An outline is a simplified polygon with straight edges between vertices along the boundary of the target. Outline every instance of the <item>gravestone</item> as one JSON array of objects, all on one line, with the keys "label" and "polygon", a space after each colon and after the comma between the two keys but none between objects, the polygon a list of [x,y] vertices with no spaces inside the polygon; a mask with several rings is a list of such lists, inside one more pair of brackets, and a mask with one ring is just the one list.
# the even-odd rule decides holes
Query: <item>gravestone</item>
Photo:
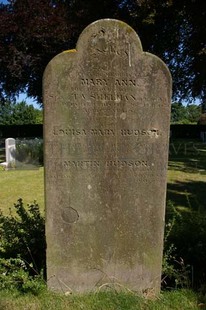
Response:
[{"label": "gravestone", "polygon": [[6,139],[5,140],[5,150],[6,158],[6,162],[2,162],[0,165],[5,167],[6,168],[14,168],[15,166],[15,161],[16,163],[15,157],[16,147],[16,143],[14,138],[8,138]]},{"label": "gravestone", "polygon": [[15,139],[13,138],[7,138],[5,141],[6,157],[7,167],[14,167],[15,165],[15,156],[16,146]]},{"label": "gravestone", "polygon": [[8,165],[8,167],[12,167],[10,166],[15,165],[15,158],[16,144],[15,139],[11,138],[7,138],[5,141],[6,153],[6,161]]},{"label": "gravestone", "polygon": [[159,292],[160,286],[163,240],[169,131],[170,116],[171,76],[165,64],[154,55],[143,52],[139,37],[131,27],[118,20],[106,19],[94,22],[85,29],[80,36],[75,50],[70,50],[57,55],[48,65],[44,74],[44,118],[46,221],[47,258],[47,276],[49,289],[67,292],[85,292],[108,286],[119,288],[126,288],[139,292],[151,291],[155,293]]}]

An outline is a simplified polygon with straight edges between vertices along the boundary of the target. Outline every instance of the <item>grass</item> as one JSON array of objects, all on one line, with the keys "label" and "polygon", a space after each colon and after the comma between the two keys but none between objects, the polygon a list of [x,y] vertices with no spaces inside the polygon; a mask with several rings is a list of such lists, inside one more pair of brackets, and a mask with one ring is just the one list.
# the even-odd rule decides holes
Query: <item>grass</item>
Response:
[{"label": "grass", "polygon": [[163,293],[155,300],[139,297],[132,293],[127,293],[123,292],[119,293],[110,291],[86,294],[82,295],[74,295],[66,296],[59,294],[49,292],[43,289],[37,296],[29,294],[24,295],[17,292],[3,291],[0,294],[0,309],[5,310],[21,310],[38,310],[42,309],[57,310],[127,310],[167,310],[174,309],[179,310],[183,309],[186,310],[205,309],[203,303],[200,303],[196,294],[188,290],[183,290]]},{"label": "grass", "polygon": [[6,171],[0,170],[0,208],[4,214],[8,214],[9,210],[18,199],[22,198],[25,204],[33,203],[34,200],[36,200],[40,206],[42,211],[44,210],[44,185],[43,179],[44,169],[40,168],[35,170],[10,170]]},{"label": "grass", "polygon": [[193,210],[206,211],[205,198],[206,167],[206,145],[201,142],[197,140],[182,140],[178,139],[180,140],[171,141],[170,146],[169,165],[168,174],[167,195],[167,199],[173,202],[174,206],[182,210],[190,210],[192,205]]}]

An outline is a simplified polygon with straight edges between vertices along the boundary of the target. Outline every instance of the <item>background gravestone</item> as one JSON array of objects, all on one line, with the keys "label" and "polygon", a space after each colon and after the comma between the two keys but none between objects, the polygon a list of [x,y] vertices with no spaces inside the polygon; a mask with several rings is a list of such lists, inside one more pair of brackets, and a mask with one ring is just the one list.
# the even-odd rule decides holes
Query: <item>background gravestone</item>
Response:
[{"label": "background gravestone", "polygon": [[56,56],[47,66],[44,77],[44,99],[45,115],[44,124],[45,158],[46,208],[47,268],[48,286],[55,290],[84,292],[92,290],[105,284],[128,288],[137,291],[151,290],[155,293],[159,291],[161,271],[164,223],[169,124],[170,116],[171,78],[166,65],[156,56],[143,52],[139,38],[132,28],[120,21],[107,19],[98,21],[88,26],[79,37],[77,49],[64,52]]},{"label": "background gravestone", "polygon": [[14,167],[15,165],[15,155],[16,147],[16,143],[14,138],[7,138],[5,141],[6,160],[7,166],[8,167]]}]

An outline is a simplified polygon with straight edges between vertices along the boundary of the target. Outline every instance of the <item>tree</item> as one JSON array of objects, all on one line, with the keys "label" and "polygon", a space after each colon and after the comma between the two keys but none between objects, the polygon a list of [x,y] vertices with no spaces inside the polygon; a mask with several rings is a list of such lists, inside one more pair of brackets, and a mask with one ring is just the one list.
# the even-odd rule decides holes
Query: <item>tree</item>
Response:
[{"label": "tree", "polygon": [[[131,21],[131,25],[138,30],[143,43],[144,49],[150,51],[163,59],[168,65],[171,71],[173,78],[174,98],[192,100],[197,97],[203,102],[206,96],[206,30],[205,26],[206,10],[205,1],[201,0],[184,0],[180,1],[176,0],[163,1],[151,0],[146,0],[132,1],[124,1],[130,4],[130,13],[137,17]],[[145,19],[138,18],[140,10],[144,11]]]},{"label": "tree", "polygon": [[201,106],[199,105],[200,106],[193,104],[188,104],[186,107],[187,114],[187,118],[189,122],[190,123],[197,124],[198,121],[201,115]]},{"label": "tree", "polygon": [[17,0],[15,1],[10,1],[9,5],[0,5],[0,60],[0,85],[2,97],[8,96],[10,98],[26,90],[29,96],[36,98],[41,102],[41,87],[43,71],[47,64],[54,55],[68,48],[68,43],[71,37],[70,30],[66,21],[66,14],[63,5],[59,4],[58,7],[52,4],[51,1],[43,0]]},{"label": "tree", "polygon": [[7,101],[1,106],[0,115],[0,124],[3,125],[13,125],[34,124],[38,124],[43,122],[43,118],[42,111],[34,108],[32,105],[27,105],[25,101],[23,101],[19,103],[13,103],[9,101]]},{"label": "tree", "polygon": [[36,98],[41,102],[41,84],[43,71],[51,58],[63,50],[75,47],[76,41],[83,28],[95,20],[102,18],[118,18],[128,23],[138,32],[145,51],[150,51],[163,59],[168,65],[173,75],[174,87],[174,98],[191,100],[198,97],[202,102],[206,102],[206,31],[205,22],[206,12],[204,0],[165,0],[161,1],[153,0],[101,0],[101,10],[96,4],[96,0],[55,0],[10,0],[8,5],[0,5],[0,12],[0,85],[2,97],[14,95],[26,90],[29,96]]},{"label": "tree", "polygon": [[171,123],[176,123],[176,124],[180,123],[184,123],[185,121],[186,116],[185,113],[185,108],[182,104],[178,102],[174,102],[173,104],[172,102],[171,111]]},{"label": "tree", "polygon": [[171,108],[171,123],[176,124],[197,124],[198,121],[201,115],[201,107],[195,104],[187,104],[187,106],[182,105],[180,102],[173,102]]}]

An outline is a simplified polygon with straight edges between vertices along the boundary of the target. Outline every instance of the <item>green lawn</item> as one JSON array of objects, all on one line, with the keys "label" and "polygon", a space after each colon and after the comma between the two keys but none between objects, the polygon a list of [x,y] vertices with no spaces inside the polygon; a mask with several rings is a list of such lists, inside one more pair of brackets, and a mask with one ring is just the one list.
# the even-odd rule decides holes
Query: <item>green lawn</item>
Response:
[{"label": "green lawn", "polygon": [[40,168],[35,170],[12,170],[4,171],[0,170],[0,208],[5,214],[9,212],[9,208],[12,207],[15,202],[20,198],[22,198],[25,204],[29,204],[36,200],[40,206],[42,211],[44,208],[44,184],[43,180],[44,176],[44,168]]},{"label": "green lawn", "polygon": [[182,209],[190,209],[202,211],[206,210],[205,196],[206,188],[206,145],[201,142],[197,140],[174,140],[176,141],[171,141],[170,146],[169,164],[168,173],[167,196],[167,200],[170,200],[177,208]]}]

